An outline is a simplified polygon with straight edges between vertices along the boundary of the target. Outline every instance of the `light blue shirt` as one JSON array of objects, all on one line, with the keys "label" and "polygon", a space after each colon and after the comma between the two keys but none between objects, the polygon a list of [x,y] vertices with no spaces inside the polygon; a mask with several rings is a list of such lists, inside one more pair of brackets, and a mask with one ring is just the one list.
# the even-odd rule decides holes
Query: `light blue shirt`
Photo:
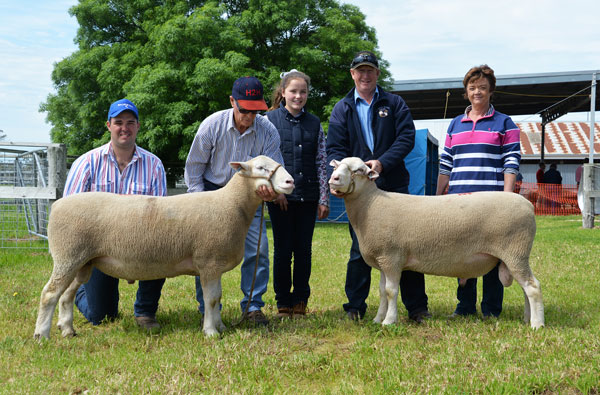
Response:
[{"label": "light blue shirt", "polygon": [[372,153],[374,150],[374,140],[371,122],[370,121],[371,119],[373,103],[377,101],[379,92],[377,86],[370,105],[359,95],[357,90],[355,88],[354,97],[355,101],[357,110],[357,114],[361,125],[363,136],[367,145]]}]

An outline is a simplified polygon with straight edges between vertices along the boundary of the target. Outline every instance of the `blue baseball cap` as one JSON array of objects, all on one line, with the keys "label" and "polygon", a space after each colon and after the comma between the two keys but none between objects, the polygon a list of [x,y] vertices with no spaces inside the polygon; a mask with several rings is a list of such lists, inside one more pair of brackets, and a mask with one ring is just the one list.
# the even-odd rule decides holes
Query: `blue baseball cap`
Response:
[{"label": "blue baseball cap", "polygon": [[112,103],[108,112],[108,122],[112,118],[118,116],[121,112],[126,111],[131,111],[139,121],[138,111],[135,105],[130,101],[126,99],[122,99]]},{"label": "blue baseball cap", "polygon": [[244,109],[254,111],[265,110],[269,109],[263,97],[263,86],[257,78],[248,76],[239,78],[234,82],[232,90],[232,96]]}]

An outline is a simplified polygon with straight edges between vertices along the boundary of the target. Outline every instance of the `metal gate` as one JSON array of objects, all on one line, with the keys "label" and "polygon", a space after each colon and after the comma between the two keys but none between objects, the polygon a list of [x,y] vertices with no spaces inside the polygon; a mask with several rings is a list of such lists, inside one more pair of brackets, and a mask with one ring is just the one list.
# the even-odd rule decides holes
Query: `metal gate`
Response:
[{"label": "metal gate", "polygon": [[8,143],[0,142],[0,248],[14,248],[47,249],[47,226],[51,203],[60,196],[66,170],[64,145],[53,144]]}]

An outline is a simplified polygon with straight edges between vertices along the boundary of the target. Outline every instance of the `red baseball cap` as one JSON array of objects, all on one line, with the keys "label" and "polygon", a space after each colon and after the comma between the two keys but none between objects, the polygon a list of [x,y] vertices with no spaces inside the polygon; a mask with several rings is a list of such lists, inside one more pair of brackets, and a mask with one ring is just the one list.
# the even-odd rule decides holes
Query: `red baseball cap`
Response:
[{"label": "red baseball cap", "polygon": [[254,77],[247,76],[239,78],[233,83],[232,96],[239,104],[244,109],[254,111],[264,111],[268,109],[268,107],[263,97],[263,87],[260,81]]}]

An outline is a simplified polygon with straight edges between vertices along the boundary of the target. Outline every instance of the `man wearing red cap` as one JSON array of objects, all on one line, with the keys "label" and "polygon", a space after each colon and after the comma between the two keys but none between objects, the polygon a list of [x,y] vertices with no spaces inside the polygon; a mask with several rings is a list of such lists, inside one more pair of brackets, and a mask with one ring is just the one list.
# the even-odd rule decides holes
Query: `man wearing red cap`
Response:
[{"label": "man wearing red cap", "polygon": [[[263,97],[263,86],[256,77],[241,77],[234,82],[230,102],[232,108],[214,113],[205,119],[201,124],[191,146],[185,165],[185,181],[188,187],[188,192],[197,192],[215,190],[224,186],[234,176],[234,171],[228,164],[232,161],[246,161],[259,155],[267,155],[279,163],[284,163],[281,155],[279,133],[266,117],[257,113],[268,109]],[[259,234],[262,232],[258,266],[252,300],[248,309],[247,319],[259,324],[265,324],[269,322],[260,309],[265,305],[261,298],[267,289],[269,273],[268,247],[266,226],[260,227],[260,207],[251,225],[246,238],[244,260],[241,266],[241,288],[244,294],[240,305],[243,312],[248,302],[254,270]],[[271,201],[278,195],[269,187],[261,186],[257,193],[264,201]],[[199,278],[196,276],[196,298],[199,303],[200,312],[204,312],[203,294]]]}]

